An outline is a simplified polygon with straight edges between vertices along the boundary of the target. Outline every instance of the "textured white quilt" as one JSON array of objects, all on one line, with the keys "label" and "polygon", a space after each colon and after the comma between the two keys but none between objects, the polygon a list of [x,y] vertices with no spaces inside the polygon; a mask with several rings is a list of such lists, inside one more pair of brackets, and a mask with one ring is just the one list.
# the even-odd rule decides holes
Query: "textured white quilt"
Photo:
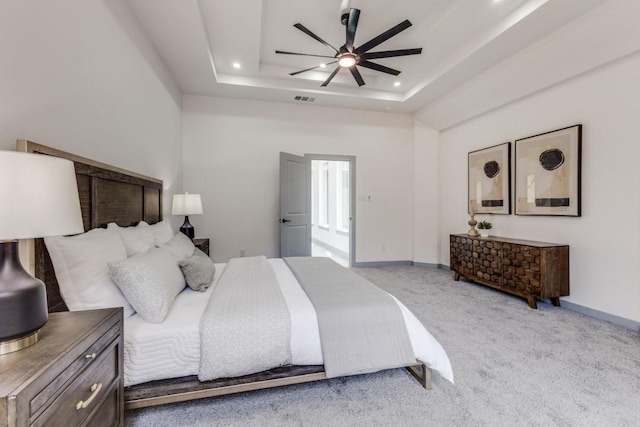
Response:
[{"label": "textured white quilt", "polygon": [[270,264],[264,256],[257,257],[237,258],[230,260],[214,289],[200,321],[201,357],[198,377],[200,381],[241,376],[264,371],[276,367],[291,364],[290,340],[291,334],[290,320],[287,306],[280,290],[277,278]]}]

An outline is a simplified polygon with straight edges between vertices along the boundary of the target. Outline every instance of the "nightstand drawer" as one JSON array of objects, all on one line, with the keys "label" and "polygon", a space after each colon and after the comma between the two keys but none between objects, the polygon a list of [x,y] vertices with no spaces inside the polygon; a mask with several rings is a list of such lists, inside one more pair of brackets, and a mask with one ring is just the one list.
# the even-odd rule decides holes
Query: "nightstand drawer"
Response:
[{"label": "nightstand drawer", "polygon": [[[107,394],[114,384],[119,381],[118,362],[119,342],[116,340],[91,363],[86,368],[79,376],[62,391],[51,405],[33,422],[33,426],[57,426],[66,427],[80,425],[97,408],[103,409],[103,403]],[[112,424],[114,420],[95,420],[106,425]],[[115,400],[111,395],[107,399]]]},{"label": "nightstand drawer", "polygon": [[57,377],[50,383],[37,395],[31,400],[30,407],[30,414],[35,415],[40,409],[50,399],[63,387],[65,383],[75,376],[83,369],[96,362],[98,357],[113,340],[117,336],[121,333],[120,324],[116,324],[88,348],[82,352],[82,354]]}]

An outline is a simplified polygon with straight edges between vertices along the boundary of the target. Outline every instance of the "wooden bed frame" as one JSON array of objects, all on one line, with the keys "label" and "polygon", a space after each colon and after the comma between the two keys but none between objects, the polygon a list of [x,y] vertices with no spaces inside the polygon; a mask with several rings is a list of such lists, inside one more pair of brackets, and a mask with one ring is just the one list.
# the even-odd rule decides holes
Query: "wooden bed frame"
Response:
[{"label": "wooden bed frame", "polygon": [[[135,225],[142,220],[151,224],[162,221],[163,185],[162,181],[25,140],[17,141],[17,151],[54,156],[74,161],[85,231],[114,222],[123,227]],[[323,365],[310,366],[294,366],[282,367],[259,373],[240,377],[201,382],[194,376],[148,382],[124,388],[125,409],[131,409],[274,387],[315,381],[326,379]],[[33,255],[35,275],[45,283],[47,290],[49,312],[69,311],[62,299],[51,261],[43,239],[34,239]],[[431,389],[431,370],[422,363],[406,367],[425,389]]]}]

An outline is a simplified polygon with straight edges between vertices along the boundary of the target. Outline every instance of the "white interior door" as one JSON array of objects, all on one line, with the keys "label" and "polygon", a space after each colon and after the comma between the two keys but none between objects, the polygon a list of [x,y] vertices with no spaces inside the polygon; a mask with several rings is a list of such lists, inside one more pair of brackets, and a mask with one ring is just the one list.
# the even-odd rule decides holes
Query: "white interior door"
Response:
[{"label": "white interior door", "polygon": [[280,257],[297,256],[311,256],[311,187],[310,183],[311,175],[311,163],[307,158],[281,152],[280,157],[280,253]]}]

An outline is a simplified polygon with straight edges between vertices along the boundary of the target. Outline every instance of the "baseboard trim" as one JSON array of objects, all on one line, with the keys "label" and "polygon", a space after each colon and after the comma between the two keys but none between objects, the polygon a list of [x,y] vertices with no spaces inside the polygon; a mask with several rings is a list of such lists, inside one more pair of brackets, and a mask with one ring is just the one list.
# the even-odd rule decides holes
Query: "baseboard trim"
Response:
[{"label": "baseboard trim", "polygon": [[562,299],[561,300],[561,306],[570,310],[595,318],[613,323],[627,328],[633,330],[640,332],[640,322],[629,319],[584,306]]},{"label": "baseboard trim", "polygon": [[442,264],[427,263],[417,262],[413,261],[412,264],[414,266],[424,268],[432,268],[436,269],[440,268],[440,265]]},{"label": "baseboard trim", "polygon": [[377,267],[386,266],[409,265],[413,265],[412,261],[406,260],[402,260],[398,261],[383,261],[361,262],[354,262],[351,267]]},{"label": "baseboard trim", "polygon": [[355,262],[352,267],[377,267],[386,266],[403,265],[407,265],[419,267],[424,268],[436,268],[434,269],[443,268],[449,269],[449,267],[441,264],[427,263],[417,262],[406,260],[401,260],[397,261],[382,261],[360,262]]}]

